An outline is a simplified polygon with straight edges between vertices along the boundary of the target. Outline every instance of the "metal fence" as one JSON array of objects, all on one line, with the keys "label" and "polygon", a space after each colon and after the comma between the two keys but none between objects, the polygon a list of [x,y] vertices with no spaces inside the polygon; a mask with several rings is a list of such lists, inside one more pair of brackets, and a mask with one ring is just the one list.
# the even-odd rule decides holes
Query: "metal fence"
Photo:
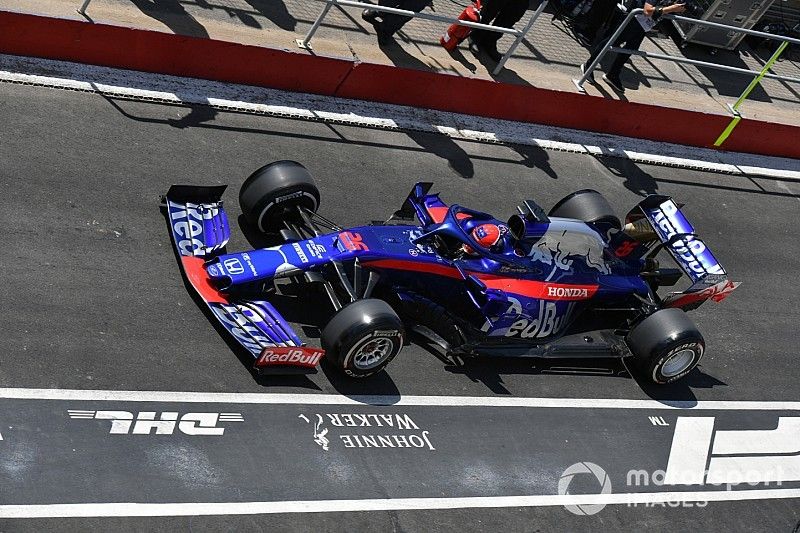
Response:
[{"label": "metal fence", "polygon": [[[613,45],[624,30],[638,14],[644,13],[643,9],[639,8],[630,11],[620,25],[612,35],[594,61],[586,66],[583,76],[573,81],[580,92],[585,92],[584,85],[608,52],[621,53],[655,59],[665,60],[748,75],[755,77],[759,76],[761,72],[682,57],[615,47]],[[773,39],[788,43],[800,45],[800,40],[784,36],[736,27],[713,22],[684,17],[677,15],[666,14],[662,15],[661,19],[671,19],[689,23],[739,32],[764,38]],[[766,72],[763,77],[796,83],[800,83],[800,78],[779,75]]]},{"label": "metal fence", "polygon": [[[522,30],[516,30],[512,28],[505,28],[451,18],[443,16],[388,7],[351,0],[324,0],[326,4],[303,39],[296,39],[297,45],[302,48],[312,50],[310,42],[332,7],[337,6],[364,9],[423,19],[449,24],[456,24],[472,28],[514,35],[515,39],[511,46],[498,63],[493,71],[494,76],[498,74],[546,7],[550,0],[542,0]],[[91,0],[84,0],[82,4],[77,10],[81,15],[86,16],[86,12]]]},{"label": "metal fence", "polygon": [[[587,80],[609,52],[626,54],[704,67],[752,76],[755,84],[763,77],[789,82],[800,83],[800,78],[779,75],[768,72],[769,68],[787,44],[800,45],[800,39],[746,29],[708,21],[668,14],[662,15],[661,19],[667,19],[743,33],[764,38],[777,40],[785,43],[773,56],[761,72],[683,57],[614,47],[613,43],[637,15],[645,12],[640,8],[630,11],[595,59],[585,69],[583,76],[573,81],[580,92],[585,92],[584,85]],[[523,40],[548,4],[549,0],[541,0],[538,6],[522,29],[505,28],[462,20],[429,13],[412,11],[388,7],[352,0],[323,0],[325,5],[304,38],[295,40],[300,48],[311,49],[311,40],[320,27],[323,21],[333,7],[367,9],[387,13],[440,22],[448,25],[453,24],[516,36],[514,41],[493,70],[494,75],[498,74]],[[84,16],[91,0],[84,0],[78,11]],[[735,109],[750,90],[746,90],[737,102],[737,106],[729,106],[735,115],[739,113]]]},{"label": "metal fence", "polygon": [[498,74],[513,53],[544,10],[549,0],[542,0],[527,22],[522,30],[518,30],[461,20],[423,12],[418,12],[388,7],[351,0],[324,0],[326,4],[304,38],[295,40],[301,48],[311,49],[310,41],[333,6],[348,7],[366,9],[445,23],[449,25],[456,24],[475,29],[479,29],[507,34],[515,36],[515,40],[498,63],[493,71],[494,75]]}]

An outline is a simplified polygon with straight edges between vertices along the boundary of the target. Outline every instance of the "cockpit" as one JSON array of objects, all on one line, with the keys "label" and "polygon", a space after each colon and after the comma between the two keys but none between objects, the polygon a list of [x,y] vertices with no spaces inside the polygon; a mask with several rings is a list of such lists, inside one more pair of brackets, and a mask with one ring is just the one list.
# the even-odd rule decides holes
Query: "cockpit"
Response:
[{"label": "cockpit", "polygon": [[611,273],[611,265],[616,259],[610,253],[601,235],[591,227],[580,221],[555,217],[551,219],[542,213],[529,213],[513,215],[506,224],[488,214],[452,204],[438,223],[419,239],[431,237],[440,253],[452,260],[488,260],[514,267],[514,270],[540,270],[549,268],[565,270],[579,270],[604,274]]}]

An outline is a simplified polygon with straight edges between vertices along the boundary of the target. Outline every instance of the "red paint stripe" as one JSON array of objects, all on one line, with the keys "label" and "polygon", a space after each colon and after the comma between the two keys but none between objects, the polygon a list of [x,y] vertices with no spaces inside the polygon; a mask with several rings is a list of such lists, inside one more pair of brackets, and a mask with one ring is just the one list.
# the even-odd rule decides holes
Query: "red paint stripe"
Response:
[{"label": "red paint stripe", "polygon": [[[467,77],[331,58],[303,53],[151,31],[26,14],[0,11],[0,53],[42,57],[151,72],[262,86],[287,90],[375,101],[564,127],[709,148],[730,121],[729,117],[538,88]],[[800,126],[777,124],[744,118],[723,146],[727,150],[796,158],[800,158]],[[479,107],[475,102],[475,94],[481,94]]]},{"label": "red paint stripe", "polygon": [[462,279],[462,276],[456,268],[445,265],[402,260],[387,260],[365,261],[361,264],[365,267],[382,268],[397,270],[409,271],[432,274],[458,279]]},{"label": "red paint stripe", "polygon": [[559,284],[530,280],[523,280],[484,274],[475,274],[488,288],[498,289],[507,292],[545,300],[562,301],[576,301],[590,299],[598,290],[598,285]]},{"label": "red paint stripe", "polygon": [[444,219],[449,208],[445,207],[432,206],[426,208],[428,213],[433,221],[433,222],[438,224],[443,222]]},{"label": "red paint stripe", "polygon": [[[729,123],[731,117],[585,95],[574,92],[564,92],[433,72],[397,68],[392,66],[361,63],[356,66],[337,91],[337,95],[348,98],[363,99],[511,120],[543,124],[709,148]],[[753,120],[744,118],[725,143],[724,150],[800,158],[800,144],[794,140],[800,137],[800,127]],[[480,105],[475,104],[475,94],[481,94]]]},{"label": "red paint stripe", "polygon": [[204,260],[198,257],[190,256],[182,256],[181,259],[187,277],[194,288],[207,303],[230,303],[225,295],[212,286],[209,278],[204,266]]},{"label": "red paint stripe", "polygon": [[352,61],[308,54],[304,52],[273,49],[211,39],[186,36],[147,30],[33,15],[0,11],[0,52],[11,54],[41,57],[150,72],[214,80],[320,94],[332,94],[352,69]]},{"label": "red paint stripe", "polygon": [[[556,301],[576,301],[589,299],[594,296],[598,289],[598,285],[578,285],[560,284],[530,280],[523,280],[476,272],[468,272],[474,275],[489,288],[497,289],[511,293],[540,299]],[[439,275],[456,279],[462,279],[461,275],[456,268],[445,265],[402,260],[375,260],[362,263],[366,267],[383,268]]]},{"label": "red paint stripe", "polygon": [[[435,223],[439,223],[443,222],[446,215],[449,209],[448,207],[436,206],[426,207],[429,214]],[[456,220],[463,220],[471,218],[471,215],[464,213],[456,213]]]}]

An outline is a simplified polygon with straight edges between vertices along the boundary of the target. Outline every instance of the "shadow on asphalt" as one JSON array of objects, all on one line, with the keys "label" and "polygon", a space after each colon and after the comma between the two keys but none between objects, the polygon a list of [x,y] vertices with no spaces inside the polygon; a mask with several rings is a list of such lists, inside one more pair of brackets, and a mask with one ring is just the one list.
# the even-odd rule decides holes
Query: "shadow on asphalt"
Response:
[{"label": "shadow on asphalt", "polygon": [[[253,9],[283,30],[294,31],[297,25],[297,19],[291,15],[283,2],[274,0],[245,0]],[[241,20],[252,27],[261,27],[253,17],[242,10],[228,8]],[[250,23],[245,22],[245,18],[249,19]]]},{"label": "shadow on asphalt", "polygon": [[449,137],[439,134],[411,131],[407,131],[406,135],[425,150],[426,152],[431,153],[447,161],[449,167],[461,177],[467,179],[473,178],[475,174],[474,166],[469,156],[463,148],[462,148]]},{"label": "shadow on asphalt", "polygon": [[519,358],[493,358],[483,357],[464,361],[459,364],[452,364],[445,366],[445,370],[453,374],[459,374],[464,376],[475,383],[482,383],[492,392],[497,395],[514,395],[506,387],[503,380],[503,375],[530,375],[553,374],[567,375],[579,377],[591,377],[630,378],[627,372],[618,359],[581,359]]},{"label": "shadow on asphalt", "polygon": [[518,358],[496,357],[452,358],[445,355],[442,349],[419,335],[412,334],[412,342],[437,359],[443,364],[443,369],[451,374],[462,375],[474,383],[482,383],[493,393],[499,395],[514,395],[506,387],[503,380],[503,375],[526,375],[555,374],[579,376],[597,376],[629,378],[631,376],[619,358],[570,358],[566,359],[546,358]]},{"label": "shadow on asphalt", "polygon": [[645,197],[649,195],[658,193],[658,183],[652,175],[646,172],[634,161],[617,157],[595,157],[596,160],[612,174],[616,177],[623,179],[622,185],[627,189],[640,196]]},{"label": "shadow on asphalt", "polygon": [[132,3],[144,14],[162,23],[173,31],[174,33],[196,37],[209,38],[208,31],[193,16],[189,14],[178,0],[131,0]]},{"label": "shadow on asphalt", "polygon": [[[336,391],[345,396],[363,401],[365,396],[380,396],[380,405],[388,405],[396,403],[401,399],[401,393],[396,384],[388,372],[384,370],[368,378],[354,379],[347,376],[332,364],[323,358],[319,367]],[[367,404],[373,403],[366,400]]]},{"label": "shadow on asphalt", "polygon": [[396,42],[396,37],[391,37],[389,42],[385,44],[378,43],[378,47],[393,64],[398,67],[426,71],[432,70],[427,64],[405,50],[400,44]]},{"label": "shadow on asphalt", "polygon": [[452,58],[459,62],[469,70],[473,74],[477,72],[477,66],[473,63],[465,56],[460,48],[456,46],[456,48],[449,52]]},{"label": "shadow on asphalt", "polygon": [[[639,164],[629,159],[610,156],[594,156],[595,160],[605,169],[616,178],[623,180],[621,185],[639,196],[645,197],[651,194],[659,194],[659,184],[674,184],[686,186],[771,196],[800,199],[800,195],[788,191],[784,192],[766,190],[759,181],[767,179],[759,176],[737,176],[738,179],[747,180],[754,188],[749,188],[698,181],[694,182],[668,179],[660,177],[656,178],[641,168]],[[769,181],[784,183],[792,183],[796,180],[789,178],[769,177]]]},{"label": "shadow on asphalt", "polygon": [[689,374],[675,383],[667,385],[657,385],[634,373],[634,378],[642,391],[654,400],[670,405],[675,404],[681,407],[693,407],[697,402],[697,398],[694,393],[693,389],[709,389],[721,386],[728,386],[726,383],[711,375],[704,372],[701,364]]},{"label": "shadow on asphalt", "polygon": [[[180,119],[167,119],[137,116],[122,108],[114,98],[100,94],[112,107],[125,117],[138,122],[161,124],[182,128],[196,127],[216,130],[277,136],[313,141],[346,144],[356,144],[367,147],[435,154],[447,161],[449,166],[462,177],[466,178],[474,176],[473,160],[503,163],[522,163],[530,168],[537,167],[554,179],[558,177],[556,172],[550,167],[547,152],[541,148],[506,144],[502,145],[521,154],[523,160],[511,158],[469,154],[449,137],[434,133],[405,131],[397,133],[407,135],[418,144],[419,148],[392,144],[349,139],[332,125],[328,125],[337,136],[326,136],[292,132],[228,126],[212,123],[215,118],[224,114],[248,114],[231,111],[220,112],[204,105],[186,105],[174,106],[190,110],[188,115]],[[742,176],[733,176],[738,179],[746,179],[757,188],[748,188],[710,183],[654,178],[635,162],[624,157],[605,155],[595,157],[596,161],[615,176],[624,180],[623,185],[639,196],[658,193],[658,183],[665,183],[779,197],[800,198],[800,194],[766,190],[753,180],[765,178]],[[769,177],[769,182],[796,183],[792,178]],[[460,144],[481,143],[480,141],[459,140]]]},{"label": "shadow on asphalt", "polygon": [[540,375],[545,374],[568,375],[578,377],[600,377],[633,379],[645,394],[654,400],[668,404],[676,404],[682,407],[691,407],[698,401],[692,389],[708,389],[719,386],[727,386],[726,383],[704,372],[701,364],[688,375],[676,383],[668,385],[658,385],[651,382],[637,372],[628,369],[627,359],[613,358],[570,358],[566,359],[548,358],[527,358],[479,357],[462,360],[452,360],[446,357],[438,347],[427,342],[418,336],[412,337],[412,341],[443,363],[445,371],[464,376],[475,383],[482,383],[495,395],[514,395],[504,386],[503,375]]},{"label": "shadow on asphalt", "polygon": [[548,151],[538,146],[530,145],[514,145],[510,144],[506,145],[521,155],[522,159],[521,164],[529,168],[537,168],[541,170],[548,176],[553,179],[558,179],[558,175],[552,167],[550,163],[550,156]]}]

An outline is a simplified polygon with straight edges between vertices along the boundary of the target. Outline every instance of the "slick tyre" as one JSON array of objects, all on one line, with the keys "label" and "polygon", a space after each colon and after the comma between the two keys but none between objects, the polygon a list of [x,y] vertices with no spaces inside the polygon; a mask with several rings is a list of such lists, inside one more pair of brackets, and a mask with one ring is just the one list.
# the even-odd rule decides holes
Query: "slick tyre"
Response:
[{"label": "slick tyre", "polygon": [[589,189],[583,189],[575,192],[561,199],[549,212],[549,216],[575,219],[590,223],[607,225],[609,229],[621,229],[620,219],[615,215],[611,206],[605,197],[597,191]]},{"label": "slick tyre", "polygon": [[293,161],[283,160],[271,163],[260,168],[250,175],[240,188],[239,201],[242,212],[250,225],[263,233],[276,233],[283,228],[281,221],[287,216],[298,219],[297,209],[298,205],[315,213],[320,203],[320,195],[311,175],[303,165]]},{"label": "slick tyre", "polygon": [[633,356],[634,365],[642,375],[657,384],[668,384],[681,379],[696,367],[706,349],[703,337],[683,310],[675,308],[670,308],[657,311],[643,320],[631,330],[626,339],[629,348]]},{"label": "slick tyre", "polygon": [[401,350],[404,340],[404,330],[402,322],[392,308],[385,301],[374,299],[366,299],[353,302],[340,310],[323,330],[321,341],[326,353],[326,358],[349,376],[355,378],[364,378],[380,372]]}]

